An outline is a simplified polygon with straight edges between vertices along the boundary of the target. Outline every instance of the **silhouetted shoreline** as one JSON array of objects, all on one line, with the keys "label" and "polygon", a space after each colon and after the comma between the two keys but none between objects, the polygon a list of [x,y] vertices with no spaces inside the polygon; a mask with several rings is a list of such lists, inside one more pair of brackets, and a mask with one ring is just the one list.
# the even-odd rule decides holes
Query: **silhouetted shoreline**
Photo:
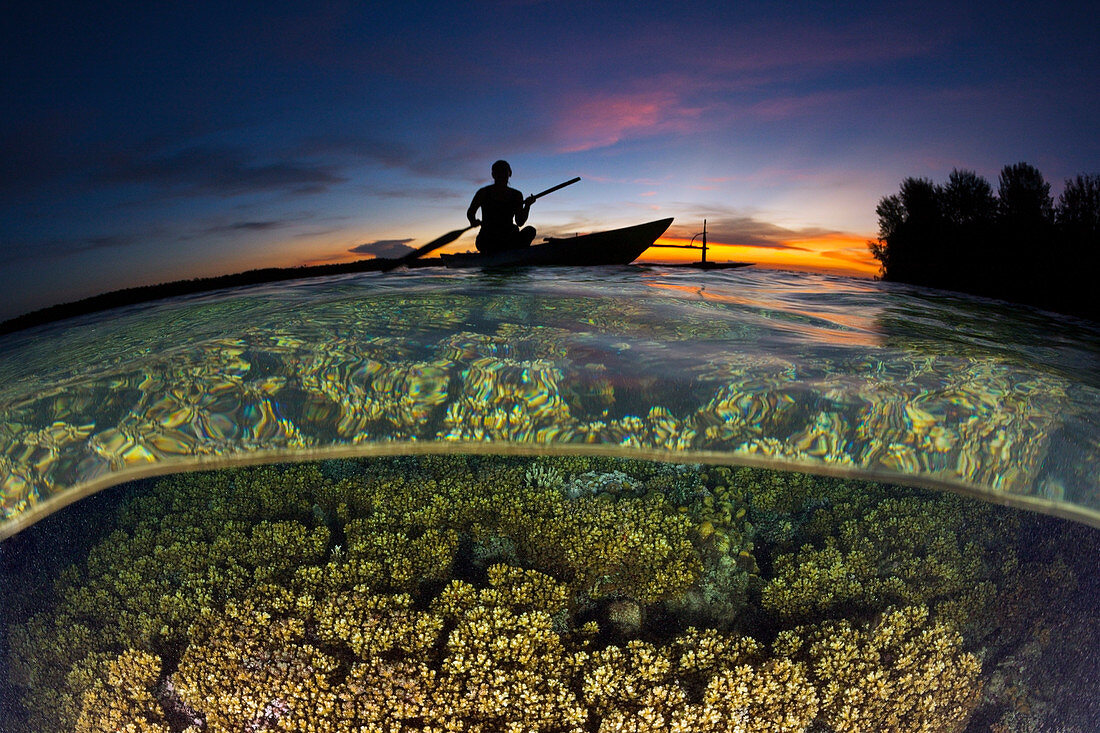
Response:
[{"label": "silhouetted shoreline", "polygon": [[[358,273],[381,270],[393,261],[386,258],[373,258],[348,263],[282,268],[265,268],[218,276],[166,282],[158,284],[121,289],[66,303],[46,307],[0,322],[0,335],[91,313],[158,300],[219,290],[306,278]],[[421,267],[437,263],[430,261],[406,263],[406,266]]]}]

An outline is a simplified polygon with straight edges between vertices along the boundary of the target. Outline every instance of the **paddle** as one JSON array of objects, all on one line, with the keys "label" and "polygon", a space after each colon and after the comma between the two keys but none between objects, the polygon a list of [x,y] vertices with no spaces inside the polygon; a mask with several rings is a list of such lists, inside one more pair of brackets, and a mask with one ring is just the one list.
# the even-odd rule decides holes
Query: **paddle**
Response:
[{"label": "paddle", "polygon": [[578,176],[565,182],[561,183],[534,195],[530,198],[536,199],[540,198],[548,194],[580,181],[582,179]]},{"label": "paddle", "polygon": [[465,228],[454,230],[385,265],[381,269],[382,272],[388,272],[398,267],[406,264],[417,259],[423,255],[427,254],[456,240],[463,234],[475,226],[471,225]]},{"label": "paddle", "polygon": [[[476,225],[471,225],[462,229],[454,230],[393,261],[381,268],[381,272],[387,272],[417,259],[422,256],[453,242]],[[532,196],[531,199],[537,199],[565,187],[580,181],[581,177],[576,177],[568,181],[561,183]]]}]

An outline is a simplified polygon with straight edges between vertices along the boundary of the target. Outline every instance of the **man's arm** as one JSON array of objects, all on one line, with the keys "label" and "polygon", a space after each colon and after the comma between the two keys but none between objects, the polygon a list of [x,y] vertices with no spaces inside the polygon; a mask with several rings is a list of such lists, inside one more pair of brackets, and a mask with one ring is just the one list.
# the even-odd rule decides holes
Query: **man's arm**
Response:
[{"label": "man's arm", "polygon": [[476,226],[481,223],[476,217],[477,210],[481,205],[481,191],[480,189],[475,193],[470,206],[467,211],[467,217],[471,226]]},{"label": "man's arm", "polygon": [[[535,196],[530,196],[523,200],[519,209],[515,215],[516,224],[521,227],[526,223],[530,213],[530,206],[535,200]],[[517,190],[518,197],[521,196]]]}]

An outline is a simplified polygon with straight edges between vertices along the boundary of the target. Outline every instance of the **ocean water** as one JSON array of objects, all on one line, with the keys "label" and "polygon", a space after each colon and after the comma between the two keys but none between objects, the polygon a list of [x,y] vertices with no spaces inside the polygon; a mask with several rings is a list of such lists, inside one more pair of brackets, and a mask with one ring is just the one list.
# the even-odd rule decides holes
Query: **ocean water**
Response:
[{"label": "ocean water", "polygon": [[503,273],[411,272],[314,280],[215,293],[92,315],[5,337],[0,342],[0,569],[3,617],[2,715],[15,730],[229,730],[349,729],[562,730],[1094,730],[1100,727],[1096,558],[1100,536],[1100,326],[994,301],[848,278],[745,270],[707,273],[628,267]]}]

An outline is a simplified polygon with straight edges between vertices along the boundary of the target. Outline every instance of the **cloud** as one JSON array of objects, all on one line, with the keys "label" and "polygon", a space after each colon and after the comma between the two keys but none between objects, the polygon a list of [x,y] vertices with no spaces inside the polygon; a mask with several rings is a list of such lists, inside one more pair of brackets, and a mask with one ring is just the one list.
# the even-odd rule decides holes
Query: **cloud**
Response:
[{"label": "cloud", "polygon": [[24,261],[60,258],[92,251],[133,246],[141,241],[138,237],[127,235],[96,235],[87,237],[57,238],[30,242],[0,243],[0,264],[6,265]]},{"label": "cloud", "polygon": [[301,194],[323,193],[334,185],[346,182],[347,178],[340,175],[336,166],[305,163],[298,160],[261,160],[258,155],[241,149],[206,147],[199,146],[172,152],[159,151],[146,154],[118,153],[109,159],[98,177],[101,182],[117,184],[149,184],[183,195],[230,195],[273,190]]},{"label": "cloud", "polygon": [[432,128],[421,135],[414,146],[398,140],[374,136],[343,133],[308,138],[294,150],[296,155],[307,159],[338,160],[345,164],[359,164],[403,171],[422,177],[441,178],[451,180],[481,180],[488,177],[488,167],[492,160],[500,157],[500,149],[518,150],[537,149],[543,139],[524,125],[514,125],[508,130],[495,131],[493,135],[474,135],[455,121],[450,128]]},{"label": "cloud", "polygon": [[420,156],[415,149],[399,141],[341,132],[342,133],[307,137],[294,149],[295,157],[314,158],[334,158],[373,162],[389,167],[408,167]]},{"label": "cloud", "polygon": [[366,254],[381,258],[397,258],[413,251],[412,247],[407,246],[407,243],[414,240],[411,238],[399,239],[379,240],[372,242],[361,244],[351,248],[347,251],[357,254]]},{"label": "cloud", "polygon": [[[793,229],[757,219],[750,216],[726,216],[718,218],[708,218],[707,228],[708,240],[715,243],[775,249],[808,251],[806,247],[797,246],[791,242],[815,239],[837,233],[831,230],[815,227]],[[685,237],[690,238],[694,232]]]},{"label": "cloud", "polygon": [[293,220],[261,220],[259,221],[245,221],[235,222],[228,224],[213,226],[207,229],[205,233],[217,233],[247,231],[269,231],[293,226],[300,222]]},{"label": "cloud", "polygon": [[562,152],[579,152],[612,145],[625,138],[669,132],[685,132],[694,128],[704,108],[685,105],[676,93],[664,88],[635,92],[616,92],[584,95],[560,111],[556,132]]},{"label": "cloud", "polygon": [[372,196],[393,199],[413,199],[419,201],[447,202],[457,200],[467,200],[472,193],[465,191],[461,192],[451,189],[427,186],[422,188],[418,187],[400,188],[387,188],[368,186],[365,190]]},{"label": "cloud", "polygon": [[854,263],[863,264],[870,262],[873,258],[869,255],[866,246],[860,250],[842,249],[844,250],[824,250],[819,252],[820,256]]},{"label": "cloud", "polygon": [[[159,246],[169,242],[188,242],[214,237],[221,241],[227,235],[269,232],[296,228],[313,219],[313,215],[307,212],[294,217],[275,219],[250,219],[220,223],[197,222],[191,227],[170,226],[163,223],[151,225],[137,233],[120,233],[65,237],[60,236],[35,240],[18,240],[0,242],[0,265],[37,260],[63,258],[100,250],[117,249],[149,244],[155,242]],[[326,231],[307,233],[316,236]]]},{"label": "cloud", "polygon": [[730,25],[694,18],[669,29],[666,24],[646,24],[598,44],[584,62],[560,58],[543,66],[583,65],[572,77],[581,81],[553,97],[553,105],[543,113],[555,120],[553,144],[563,152],[579,152],[610,146],[622,141],[666,133],[692,133],[727,128],[732,122],[764,123],[826,115],[830,112],[865,108],[885,95],[865,75],[867,67],[932,56],[948,42],[944,33],[932,30],[915,39],[901,23],[887,28],[865,19],[828,27],[769,20]]}]

